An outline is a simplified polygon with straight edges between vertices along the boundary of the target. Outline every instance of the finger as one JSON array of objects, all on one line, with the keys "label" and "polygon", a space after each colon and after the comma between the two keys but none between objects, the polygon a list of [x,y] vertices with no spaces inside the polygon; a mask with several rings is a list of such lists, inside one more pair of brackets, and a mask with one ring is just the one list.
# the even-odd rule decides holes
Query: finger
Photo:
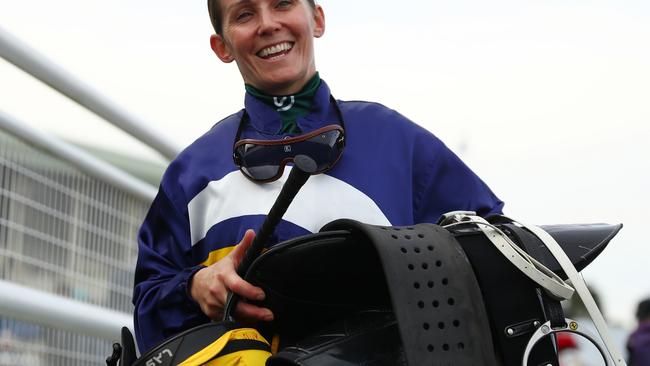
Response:
[{"label": "finger", "polygon": [[234,272],[225,279],[225,284],[228,289],[233,292],[244,298],[251,300],[255,300],[260,301],[264,299],[265,295],[262,289],[258,287],[254,286],[248,282],[244,280],[238,275]]},{"label": "finger", "polygon": [[231,253],[233,261],[237,267],[243,258],[246,252],[251,245],[255,236],[255,232],[251,229],[248,229],[239,243],[235,247]]},{"label": "finger", "polygon": [[235,311],[237,318],[241,318],[243,319],[250,320],[273,321],[273,313],[269,309],[256,306],[249,303],[239,302]]}]

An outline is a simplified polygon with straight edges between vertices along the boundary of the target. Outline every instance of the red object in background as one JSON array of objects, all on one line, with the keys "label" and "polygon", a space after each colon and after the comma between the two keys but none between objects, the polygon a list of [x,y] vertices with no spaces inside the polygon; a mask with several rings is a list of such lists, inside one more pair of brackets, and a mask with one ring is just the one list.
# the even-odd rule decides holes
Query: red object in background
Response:
[{"label": "red object in background", "polygon": [[559,351],[561,351],[567,349],[577,349],[578,345],[574,337],[571,333],[563,332],[556,334],[556,337]]}]

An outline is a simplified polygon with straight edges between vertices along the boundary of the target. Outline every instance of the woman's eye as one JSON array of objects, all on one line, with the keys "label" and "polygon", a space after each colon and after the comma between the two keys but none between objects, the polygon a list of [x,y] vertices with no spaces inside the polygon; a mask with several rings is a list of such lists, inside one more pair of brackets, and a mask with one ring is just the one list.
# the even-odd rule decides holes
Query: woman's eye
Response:
[{"label": "woman's eye", "polygon": [[282,0],[277,3],[277,7],[281,8],[285,8],[290,6],[291,4],[292,6],[293,1],[287,0]]},{"label": "woman's eye", "polygon": [[248,11],[243,11],[239,13],[238,13],[235,18],[238,21],[242,21],[248,19],[251,15],[252,17],[252,12]]}]

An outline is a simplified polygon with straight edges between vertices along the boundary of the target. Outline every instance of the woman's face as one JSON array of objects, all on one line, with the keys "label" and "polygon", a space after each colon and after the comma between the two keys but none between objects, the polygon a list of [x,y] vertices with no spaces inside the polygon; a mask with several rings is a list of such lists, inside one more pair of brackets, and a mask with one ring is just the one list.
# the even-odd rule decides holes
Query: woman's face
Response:
[{"label": "woman's face", "polygon": [[313,39],[324,34],[325,23],[322,9],[318,4],[314,10],[303,0],[220,0],[223,29],[222,35],[212,35],[211,40],[212,49],[223,62],[236,62],[244,81],[267,93],[275,95],[287,95],[297,93],[316,71],[315,64]]}]

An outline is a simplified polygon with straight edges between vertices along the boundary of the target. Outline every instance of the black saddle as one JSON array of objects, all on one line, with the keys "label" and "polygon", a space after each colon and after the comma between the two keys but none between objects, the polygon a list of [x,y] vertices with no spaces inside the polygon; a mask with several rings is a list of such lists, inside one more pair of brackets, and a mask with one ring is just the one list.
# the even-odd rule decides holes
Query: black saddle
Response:
[{"label": "black saddle", "polygon": [[[380,227],[349,220],[337,220],[323,227],[320,233],[302,237],[279,244],[259,257],[246,274],[246,280],[265,289],[267,297],[260,305],[270,308],[276,316],[271,328],[284,337],[285,351],[273,356],[267,365],[394,365],[400,364],[419,365],[520,365],[526,343],[534,330],[548,318],[539,286],[520,272],[498,252],[479,229],[470,225],[445,229],[437,225],[423,224],[406,227]],[[584,269],[601,252],[623,225],[594,224],[542,226],[563,248],[578,270]],[[557,262],[539,239],[528,231],[499,217],[493,217],[492,221],[518,245],[536,259],[560,275],[565,276]],[[536,347],[530,359],[532,364],[557,364],[557,355],[551,339],[547,339]],[[366,343],[372,337],[376,352],[369,352]],[[376,325],[365,330],[357,325],[365,322]],[[384,345],[389,338],[394,347]],[[386,312],[395,315],[387,318]]]},{"label": "black saddle", "polygon": [[[269,366],[438,365],[521,365],[524,349],[532,333],[555,312],[543,290],[502,256],[478,228],[472,225],[459,225],[446,228],[429,223],[405,227],[386,227],[369,225],[351,220],[337,220],[326,225],[319,233],[305,236],[278,244],[257,258],[246,273],[245,279],[265,290],[266,299],[256,304],[272,309],[275,321],[262,327],[263,333],[280,335],[280,351],[266,361]],[[584,269],[600,253],[623,225],[594,224],[542,226],[562,247],[578,270]],[[489,220],[527,253],[560,276],[564,276],[559,264],[536,236],[504,218],[496,216]],[[224,325],[215,323],[187,331],[166,341],[147,354],[152,356],[171,348],[175,359],[182,361],[184,356],[200,350],[215,335],[222,334]],[[558,365],[556,347],[550,337],[537,344],[529,360],[531,365]],[[121,360],[134,360],[134,354],[125,355],[123,350]],[[121,341],[132,349],[132,338]]]}]

